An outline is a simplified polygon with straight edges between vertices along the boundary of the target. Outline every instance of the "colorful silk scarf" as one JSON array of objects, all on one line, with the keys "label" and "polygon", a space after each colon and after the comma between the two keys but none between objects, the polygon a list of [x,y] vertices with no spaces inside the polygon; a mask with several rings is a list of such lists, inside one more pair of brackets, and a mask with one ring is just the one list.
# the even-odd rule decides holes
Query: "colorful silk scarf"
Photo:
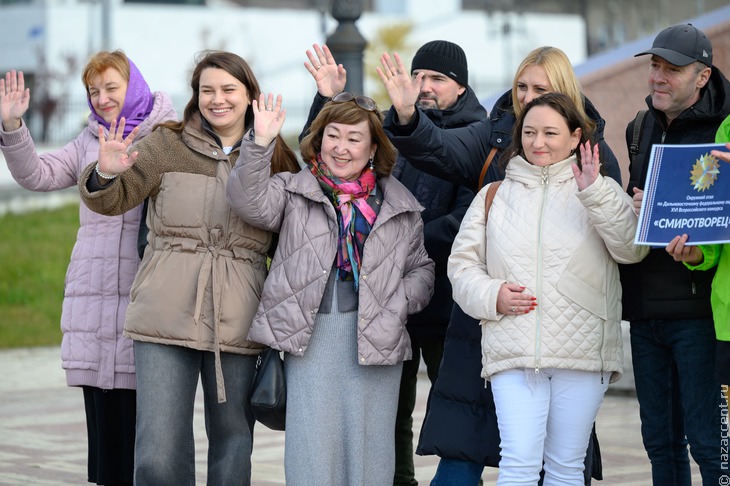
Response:
[{"label": "colorful silk scarf", "polygon": [[312,162],[311,171],[318,180],[326,195],[330,196],[338,212],[338,224],[339,228],[337,261],[338,275],[341,280],[345,280],[351,275],[354,281],[354,289],[358,291],[362,255],[364,243],[372,227],[377,215],[367,202],[368,197],[376,187],[376,180],[374,172],[368,166],[364,169],[358,179],[352,181],[342,180],[334,176],[319,155],[317,159]]}]

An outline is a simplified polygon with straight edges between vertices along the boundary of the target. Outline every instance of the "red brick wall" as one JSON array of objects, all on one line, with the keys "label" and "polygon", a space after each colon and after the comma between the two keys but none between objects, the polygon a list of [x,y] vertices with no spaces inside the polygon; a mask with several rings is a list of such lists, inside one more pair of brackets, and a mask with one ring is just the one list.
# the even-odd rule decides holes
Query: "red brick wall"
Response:
[{"label": "red brick wall", "polygon": [[[619,160],[622,170],[622,178],[625,187],[628,179],[628,155],[625,134],[626,126],[634,117],[637,111],[646,108],[645,98],[648,94],[648,65],[650,56],[643,56],[636,58],[632,57],[603,70],[582,77],[580,81],[585,94],[594,104],[606,121],[605,139]],[[704,30],[711,40],[713,47],[713,64],[730,79],[730,22]]]}]

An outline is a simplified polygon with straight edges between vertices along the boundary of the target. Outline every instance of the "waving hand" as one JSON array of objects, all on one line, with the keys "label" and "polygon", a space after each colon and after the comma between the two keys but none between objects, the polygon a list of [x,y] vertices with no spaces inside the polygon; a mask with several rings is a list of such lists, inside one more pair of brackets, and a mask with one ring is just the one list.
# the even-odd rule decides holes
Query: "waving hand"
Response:
[{"label": "waving hand", "polygon": [[320,48],[319,44],[313,44],[314,53],[309,50],[305,51],[309,61],[304,63],[306,68],[310,73],[314,79],[317,85],[318,91],[324,97],[330,98],[344,91],[346,83],[346,71],[342,64],[337,64],[333,56],[328,47],[324,45]]},{"label": "waving hand", "polygon": [[572,169],[580,192],[590,186],[597,178],[599,174],[601,165],[599,157],[599,147],[597,143],[591,148],[590,142],[586,140],[585,144],[579,145],[581,157],[581,167],[579,168],[577,164],[573,164]]},{"label": "waving hand", "polygon": [[252,104],[254,115],[254,131],[255,137],[254,142],[258,145],[266,147],[273,141],[280,132],[286,117],[286,110],[282,108],[282,95],[277,95],[275,105],[273,93],[269,93],[267,98],[262,92],[258,100],[252,100]]},{"label": "waving hand", "polygon": [[25,87],[23,71],[17,72],[13,70],[6,73],[4,79],[0,78],[0,114],[4,130],[9,131],[16,130],[21,127],[21,119],[28,109],[30,97],[30,89]]},{"label": "waving hand", "polygon": [[411,77],[398,53],[394,53],[393,60],[388,53],[383,53],[380,59],[382,68],[378,67],[377,72],[387,91],[392,103],[398,114],[400,124],[406,124],[411,120],[415,113],[415,103],[417,102],[423,77],[423,73],[419,73],[415,78]]},{"label": "waving hand", "polygon": [[138,156],[138,152],[128,153],[128,149],[139,131],[139,127],[136,127],[125,139],[123,134],[126,118],[122,117],[117,128],[116,120],[111,121],[108,138],[105,138],[104,131],[104,127],[100,125],[98,130],[99,142],[99,151],[98,170],[109,175],[116,175],[124,172],[134,165]]}]

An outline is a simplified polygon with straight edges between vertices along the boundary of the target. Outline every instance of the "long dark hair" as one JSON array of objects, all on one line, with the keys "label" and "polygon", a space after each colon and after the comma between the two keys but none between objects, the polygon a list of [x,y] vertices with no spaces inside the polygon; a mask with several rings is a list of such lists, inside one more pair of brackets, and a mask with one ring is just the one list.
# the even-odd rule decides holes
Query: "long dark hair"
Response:
[{"label": "long dark hair", "polygon": [[[170,129],[180,134],[194,115],[200,113],[199,106],[199,93],[201,73],[208,68],[214,68],[223,70],[241,82],[247,90],[249,100],[258,100],[261,92],[258,82],[247,62],[235,53],[224,51],[203,51],[196,56],[196,65],[193,71],[190,85],[192,89],[192,95],[184,110],[182,120],[166,122],[159,125]],[[295,155],[280,135],[276,139],[276,145],[271,164],[271,172],[275,173],[284,171],[296,172],[300,169]],[[244,118],[244,132],[253,127],[254,116],[252,105],[249,103]]]}]

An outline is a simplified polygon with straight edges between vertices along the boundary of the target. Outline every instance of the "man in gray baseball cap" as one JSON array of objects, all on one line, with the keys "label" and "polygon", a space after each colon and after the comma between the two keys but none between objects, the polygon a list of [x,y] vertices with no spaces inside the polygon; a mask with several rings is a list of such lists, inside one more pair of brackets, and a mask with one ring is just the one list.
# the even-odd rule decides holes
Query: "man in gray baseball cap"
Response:
[{"label": "man in gray baseball cap", "polygon": [[[703,484],[722,484],[721,455],[721,413],[723,402],[719,383],[715,378],[715,336],[710,303],[711,281],[715,270],[692,272],[661,248],[654,248],[641,263],[620,266],[623,295],[623,319],[630,322],[631,349],[637,398],[640,406],[641,429],[644,446],[651,463],[653,486],[691,485],[688,446],[693,459],[698,464]],[[630,165],[629,194],[634,197],[635,207],[641,202],[652,145],[713,143],[718,126],[730,112],[730,83],[712,63],[712,46],[708,37],[690,23],[666,28],[657,35],[650,49],[640,52],[637,56],[649,55],[647,112],[639,131],[640,136]],[[626,139],[631,154],[634,126],[642,118],[638,117],[627,126]]]},{"label": "man in gray baseball cap", "polygon": [[703,63],[708,67],[712,67],[712,46],[710,41],[704,33],[689,23],[666,28],[657,35],[653,43],[652,48],[635,55],[635,57],[652,54],[657,55],[676,66],[685,66],[696,61]]}]

